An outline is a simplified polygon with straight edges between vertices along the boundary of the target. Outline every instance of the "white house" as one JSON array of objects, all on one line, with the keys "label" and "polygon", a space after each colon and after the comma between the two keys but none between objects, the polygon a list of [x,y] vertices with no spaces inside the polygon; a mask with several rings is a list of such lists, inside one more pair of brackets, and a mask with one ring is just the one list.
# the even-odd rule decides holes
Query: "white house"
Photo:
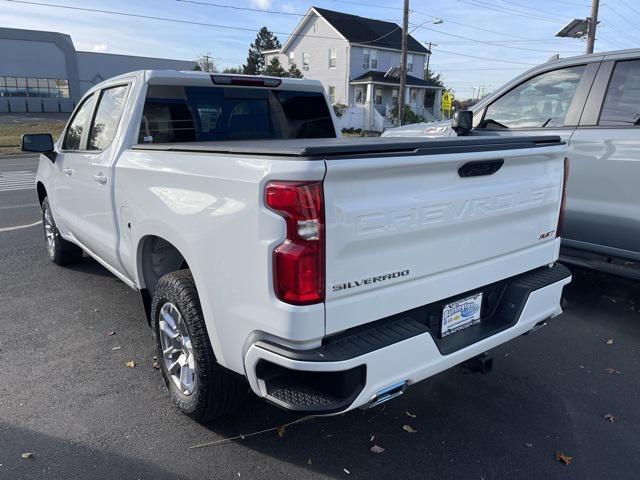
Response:
[{"label": "white house", "polygon": [[[281,49],[263,52],[267,65],[275,56],[286,69],[294,62],[306,78],[321,80],[334,104],[345,104],[349,107],[340,120],[343,128],[350,127],[381,131],[392,124],[392,109],[398,103],[399,87],[399,77],[388,70],[400,66],[402,30],[400,26],[392,22],[371,19],[315,7],[311,7]],[[430,54],[428,49],[410,35],[408,35],[407,82],[405,101],[415,113],[429,119],[439,119],[442,88],[433,86],[423,79],[426,56]]]}]

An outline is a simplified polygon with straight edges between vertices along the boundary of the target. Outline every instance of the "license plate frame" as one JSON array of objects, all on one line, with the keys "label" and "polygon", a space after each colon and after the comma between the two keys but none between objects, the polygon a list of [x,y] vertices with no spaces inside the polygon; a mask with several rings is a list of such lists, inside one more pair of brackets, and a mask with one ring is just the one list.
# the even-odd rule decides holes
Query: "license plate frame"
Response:
[{"label": "license plate frame", "polygon": [[476,325],[478,325],[481,321],[483,292],[478,292],[472,295],[458,299],[442,306],[440,337],[444,338]]}]

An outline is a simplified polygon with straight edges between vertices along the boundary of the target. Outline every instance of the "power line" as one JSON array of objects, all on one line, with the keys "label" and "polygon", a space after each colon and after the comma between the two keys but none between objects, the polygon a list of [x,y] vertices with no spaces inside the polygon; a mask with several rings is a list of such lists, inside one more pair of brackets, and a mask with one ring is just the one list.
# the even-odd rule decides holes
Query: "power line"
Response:
[{"label": "power line", "polygon": [[[505,3],[529,10],[533,10],[533,11],[542,13],[547,14],[560,20],[564,20],[566,17],[563,15],[559,15],[555,12],[551,12],[547,10],[543,10],[536,7],[530,7],[524,4],[511,0],[500,0]],[[528,13],[529,12],[523,12]]]},{"label": "power line", "polygon": [[540,21],[544,21],[556,24],[561,22],[561,20],[553,18],[545,17],[531,14],[503,7],[481,3],[476,0],[471,1],[463,0],[457,0],[460,2],[471,6],[478,7],[499,12],[522,17],[536,20]]},{"label": "power line", "polygon": [[[289,12],[267,9],[244,7],[233,5],[210,2],[195,0],[175,0],[178,2],[186,3],[203,6],[219,8],[223,8],[240,11],[248,11],[253,12],[275,14],[280,15],[302,17],[306,17],[308,13]],[[337,14],[325,15],[322,16],[326,18],[350,18],[355,15],[349,14],[345,14],[335,13]],[[394,19],[373,19],[375,20],[399,23]]]},{"label": "power line", "polygon": [[640,15],[640,11],[635,9],[635,8],[631,6],[624,0],[619,0],[622,4],[635,13],[639,15]]},{"label": "power line", "polygon": [[[491,41],[485,41],[446,32],[442,31],[432,28],[421,25],[417,28],[422,28],[431,31],[444,35],[452,37],[466,40],[482,44],[497,46],[503,48],[507,48],[519,50],[539,52],[548,53],[558,53],[554,50],[547,50],[535,49],[523,47],[518,47],[510,45],[505,44],[501,44],[495,43]],[[563,51],[563,53],[577,53],[572,51]]]},{"label": "power line", "polygon": [[471,58],[482,59],[480,60],[494,61],[506,63],[517,64],[531,66],[535,66],[536,64],[520,62],[519,61],[490,58],[486,57],[476,56],[449,51],[441,49],[438,49],[438,51],[455,55]]},{"label": "power line", "polygon": [[[257,28],[249,27],[231,26],[211,23],[186,20],[148,15],[129,13],[110,10],[61,5],[25,0],[5,0],[3,1],[14,3],[63,9],[88,12],[114,15],[126,17],[138,18],[175,23],[218,28],[231,30],[256,32]],[[325,39],[335,39],[342,40],[342,37],[333,37],[320,35],[298,34],[287,32],[280,32],[274,31],[271,33],[296,37],[305,37]],[[369,41],[358,41],[355,43],[366,43]]]}]

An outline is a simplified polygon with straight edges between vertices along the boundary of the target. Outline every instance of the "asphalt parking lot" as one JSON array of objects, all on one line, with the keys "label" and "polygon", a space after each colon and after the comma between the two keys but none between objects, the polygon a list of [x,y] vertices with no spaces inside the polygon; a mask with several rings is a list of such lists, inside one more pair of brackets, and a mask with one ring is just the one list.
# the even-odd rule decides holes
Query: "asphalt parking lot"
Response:
[{"label": "asphalt parking lot", "polygon": [[[249,435],[294,421],[296,417],[251,397],[236,413],[209,425],[200,425],[176,412],[171,406],[159,372],[153,368],[153,345],[138,295],[89,258],[70,268],[57,267],[46,259],[41,225],[13,228],[32,224],[40,218],[35,191],[21,180],[37,165],[32,157],[0,157],[0,297],[2,316],[0,351],[3,390],[0,399],[0,478],[15,479],[48,478],[56,479],[377,478],[464,479],[638,479],[640,463],[640,283],[575,269],[573,282],[566,290],[566,312],[539,331],[494,349],[494,372],[486,376],[464,374],[457,367],[411,387],[404,396],[377,408],[334,417],[309,419],[281,430]],[[557,452],[573,458],[567,466],[556,459]],[[385,449],[380,454],[370,451],[373,444]],[[208,442],[220,442],[197,449],[189,448]],[[125,366],[132,359],[136,368]],[[29,451],[33,458],[20,458]]]}]

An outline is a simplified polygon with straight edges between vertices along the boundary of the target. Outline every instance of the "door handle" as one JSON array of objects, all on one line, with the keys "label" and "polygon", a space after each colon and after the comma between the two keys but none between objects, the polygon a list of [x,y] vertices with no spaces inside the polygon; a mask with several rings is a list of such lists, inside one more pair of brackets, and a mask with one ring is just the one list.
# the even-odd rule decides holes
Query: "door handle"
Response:
[{"label": "door handle", "polygon": [[63,168],[63,173],[68,176],[71,176],[73,172],[74,171],[70,168],[66,167],[67,168]]},{"label": "door handle", "polygon": [[95,182],[101,185],[103,185],[107,183],[107,178],[104,174],[100,173],[98,173],[94,175],[93,178]]}]

